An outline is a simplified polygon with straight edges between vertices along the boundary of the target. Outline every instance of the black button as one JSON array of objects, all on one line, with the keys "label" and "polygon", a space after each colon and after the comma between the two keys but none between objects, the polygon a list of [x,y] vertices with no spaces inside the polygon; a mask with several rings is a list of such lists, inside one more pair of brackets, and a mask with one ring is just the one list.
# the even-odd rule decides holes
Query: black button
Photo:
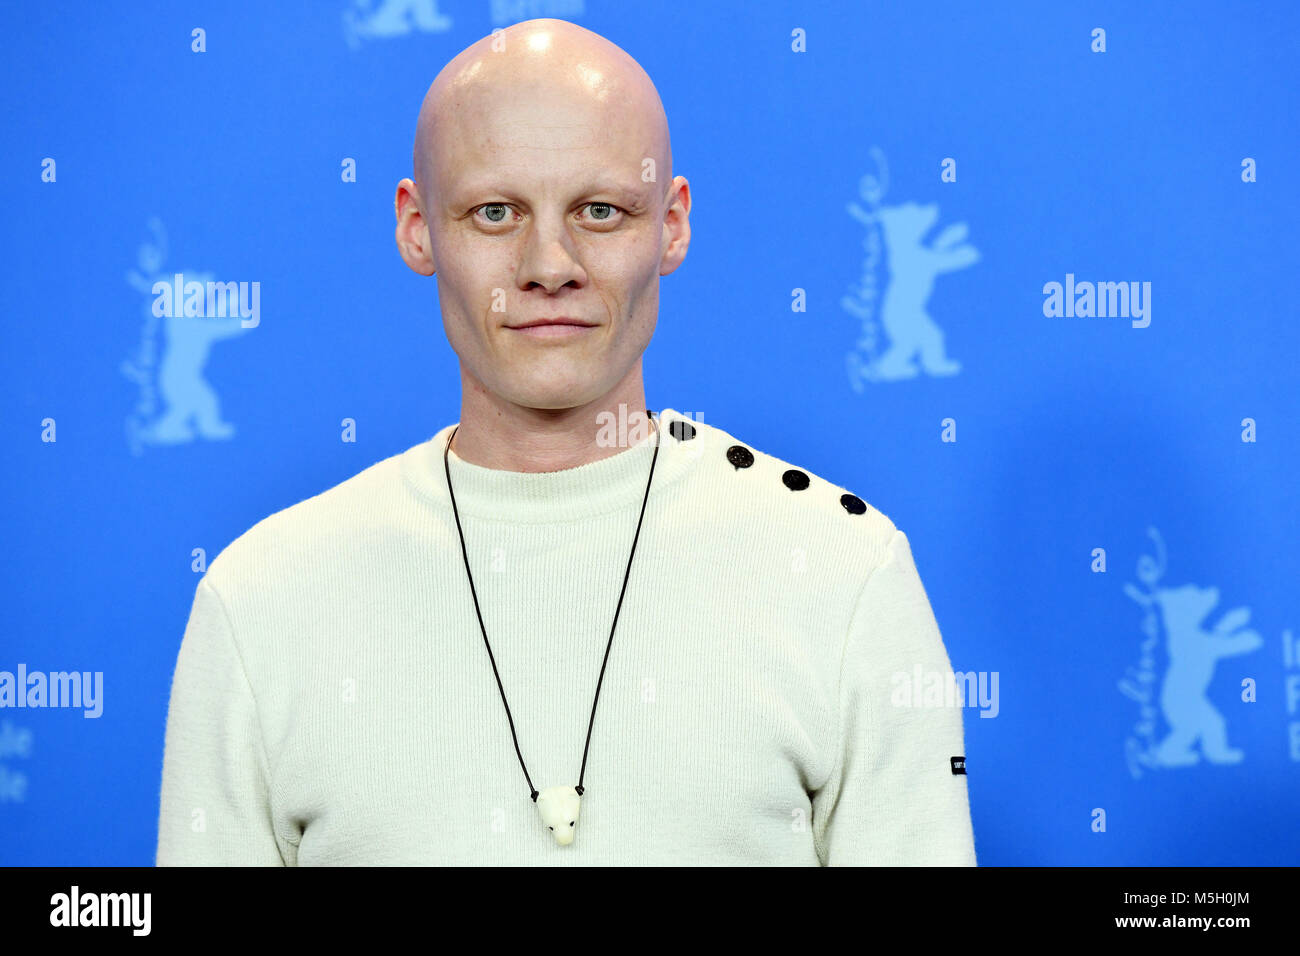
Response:
[{"label": "black button", "polygon": [[865,503],[858,497],[850,493],[845,493],[840,498],[840,502],[845,509],[851,514],[863,514],[866,509]]},{"label": "black button", "polygon": [[679,441],[685,441],[693,439],[696,435],[696,430],[693,425],[688,422],[681,420],[675,420],[670,423],[669,428],[670,434]]},{"label": "black button", "polygon": [[733,464],[737,469],[750,467],[754,462],[754,457],[750,450],[741,445],[733,445],[727,450],[726,455],[729,462]]},{"label": "black button", "polygon": [[797,469],[792,469],[784,472],[782,476],[783,483],[790,489],[794,491],[798,491],[806,489],[809,485],[809,478],[807,474]]}]

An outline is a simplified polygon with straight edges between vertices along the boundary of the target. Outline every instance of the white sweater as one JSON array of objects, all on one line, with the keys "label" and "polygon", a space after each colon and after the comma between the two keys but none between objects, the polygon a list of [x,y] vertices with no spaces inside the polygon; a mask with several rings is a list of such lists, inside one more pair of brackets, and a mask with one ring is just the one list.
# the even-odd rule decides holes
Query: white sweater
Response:
[{"label": "white sweater", "polygon": [[[966,776],[952,768],[964,752],[962,706],[909,706],[895,696],[918,681],[951,680],[950,662],[905,536],[884,514],[832,483],[746,445],[719,428],[664,408],[652,486],[595,713],[574,842],[557,846],[530,795],[476,614],[446,484],[442,451],[453,426],[319,494],[259,522],[218,554],[199,583],[175,669],[166,728],[157,863],[269,865],[975,865]],[[483,468],[450,454],[451,477],[482,617],[533,787],[578,784],[591,709],[656,444],[653,434],[606,459],[558,472],[526,473]]]}]

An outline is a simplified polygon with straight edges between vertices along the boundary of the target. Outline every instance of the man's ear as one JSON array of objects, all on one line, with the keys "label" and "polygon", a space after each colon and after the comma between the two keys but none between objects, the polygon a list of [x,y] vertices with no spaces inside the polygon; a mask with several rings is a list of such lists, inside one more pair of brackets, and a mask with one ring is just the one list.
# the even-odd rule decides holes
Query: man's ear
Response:
[{"label": "man's ear", "polygon": [[689,212],[691,205],[691,195],[688,181],[683,176],[676,176],[673,180],[669,194],[666,198],[668,205],[666,210],[663,231],[664,243],[660,266],[660,275],[667,275],[673,272],[685,258],[690,243],[691,233],[689,221]]},{"label": "man's ear", "polygon": [[422,212],[418,187],[410,178],[403,178],[398,185],[395,198],[395,211],[397,222],[395,237],[401,257],[412,270],[421,275],[433,275],[436,270],[432,257],[428,227]]}]

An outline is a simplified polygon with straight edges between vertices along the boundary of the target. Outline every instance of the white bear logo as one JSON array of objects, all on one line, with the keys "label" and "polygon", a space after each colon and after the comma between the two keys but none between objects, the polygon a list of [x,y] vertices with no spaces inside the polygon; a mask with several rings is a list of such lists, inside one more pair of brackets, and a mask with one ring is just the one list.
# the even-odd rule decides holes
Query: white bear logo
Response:
[{"label": "white bear logo", "polygon": [[[1265,643],[1256,631],[1244,628],[1250,617],[1249,608],[1239,607],[1224,613],[1210,630],[1203,625],[1220,601],[1219,589],[1188,584],[1173,588],[1159,584],[1168,568],[1164,542],[1155,528],[1147,528],[1157,548],[1157,556],[1142,555],[1137,564],[1137,576],[1144,588],[1126,582],[1124,592],[1145,609],[1140,660],[1119,683],[1119,689],[1140,705],[1140,717],[1125,745],[1130,772],[1136,780],[1144,767],[1154,769],[1196,765],[1202,757],[1214,764],[1235,764],[1243,761],[1243,750],[1228,746],[1226,720],[1206,695],[1219,660],[1251,652]],[[1156,655],[1163,629],[1168,666],[1161,680]],[[1163,739],[1156,740],[1157,716],[1162,716],[1169,729]]]},{"label": "white bear logo", "polygon": [[[979,260],[979,251],[966,241],[968,229],[964,222],[948,225],[930,242],[925,238],[940,216],[938,205],[911,202],[889,205],[881,204],[887,189],[888,173],[882,151],[872,148],[880,174],[866,173],[859,184],[860,201],[849,202],[847,212],[867,229],[863,244],[865,254],[859,279],[841,299],[841,307],[861,320],[863,326],[855,350],[845,356],[851,387],[861,394],[864,382],[888,382],[914,378],[922,371],[931,376],[948,376],[958,374],[962,364],[947,354],[944,333],[926,309],[938,275],[967,268]],[[888,277],[881,297],[881,274],[887,265]]]},{"label": "white bear logo", "polygon": [[1201,752],[1210,763],[1235,764],[1243,759],[1243,750],[1228,746],[1224,719],[1205,694],[1220,658],[1243,654],[1258,649],[1264,641],[1255,630],[1240,630],[1249,620],[1249,609],[1238,608],[1225,614],[1211,630],[1206,630],[1202,623],[1219,602],[1219,589],[1186,584],[1181,587],[1160,589],[1154,596],[1164,618],[1169,665],[1160,694],[1160,703],[1170,731],[1154,752],[1154,762],[1166,768],[1196,764],[1201,756],[1191,748],[1199,739]]}]

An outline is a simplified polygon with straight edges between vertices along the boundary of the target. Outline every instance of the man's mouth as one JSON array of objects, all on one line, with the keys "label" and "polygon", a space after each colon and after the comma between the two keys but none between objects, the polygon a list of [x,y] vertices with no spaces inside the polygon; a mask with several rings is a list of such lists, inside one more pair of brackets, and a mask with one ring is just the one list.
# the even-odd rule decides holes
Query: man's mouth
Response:
[{"label": "man's mouth", "polygon": [[530,339],[565,340],[582,337],[598,326],[573,317],[559,317],[546,319],[534,319],[516,326],[506,327]]},{"label": "man's mouth", "polygon": [[544,326],[554,326],[593,327],[592,323],[573,317],[542,318],[531,320],[509,328],[520,329],[536,328]]}]

